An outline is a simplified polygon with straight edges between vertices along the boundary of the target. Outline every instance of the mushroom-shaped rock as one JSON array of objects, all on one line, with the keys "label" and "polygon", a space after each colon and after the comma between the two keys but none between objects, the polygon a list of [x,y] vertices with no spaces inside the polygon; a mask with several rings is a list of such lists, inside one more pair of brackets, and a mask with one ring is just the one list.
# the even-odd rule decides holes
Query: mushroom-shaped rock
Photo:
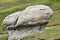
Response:
[{"label": "mushroom-shaped rock", "polygon": [[51,8],[45,5],[33,5],[35,6],[30,6],[23,10],[24,11],[17,12],[7,16],[3,21],[3,23],[7,26],[9,30],[8,29],[9,36],[8,40],[13,40],[13,38],[17,38],[19,40],[24,37],[28,35],[35,34],[33,33],[38,33],[45,29],[46,26],[49,20],[53,14],[53,12]]}]

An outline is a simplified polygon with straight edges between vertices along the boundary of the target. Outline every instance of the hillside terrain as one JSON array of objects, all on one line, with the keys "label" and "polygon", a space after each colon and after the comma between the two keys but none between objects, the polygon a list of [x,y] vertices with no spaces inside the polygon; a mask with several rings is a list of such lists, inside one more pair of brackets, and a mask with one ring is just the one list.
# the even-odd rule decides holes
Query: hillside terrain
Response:
[{"label": "hillside terrain", "polygon": [[[60,0],[0,0],[0,31],[4,30],[6,28],[5,25],[4,26],[2,22],[5,17],[10,14],[18,11],[21,11],[24,10],[27,6],[31,6],[31,5],[41,5],[43,4],[48,6],[53,9],[54,12],[54,14],[52,17],[49,21],[48,25],[48,24],[46,29],[45,32],[39,34],[34,34],[33,36],[28,36],[28,37],[24,38],[24,40],[37,40],[40,39],[40,38],[47,39],[47,40],[52,40],[56,38],[60,38]],[[4,35],[0,35],[0,40],[7,40],[7,34],[6,35],[4,34]],[[33,37],[33,36],[35,36]],[[37,39],[37,38],[39,38]],[[3,39],[4,38],[4,39]]]}]

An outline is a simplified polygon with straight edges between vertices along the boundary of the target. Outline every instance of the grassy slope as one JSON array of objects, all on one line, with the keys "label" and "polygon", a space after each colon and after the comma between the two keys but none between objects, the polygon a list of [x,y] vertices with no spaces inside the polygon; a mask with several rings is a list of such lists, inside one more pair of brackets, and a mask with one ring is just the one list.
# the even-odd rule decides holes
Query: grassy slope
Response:
[{"label": "grassy slope", "polygon": [[[54,14],[52,18],[50,20],[48,25],[51,25],[56,24],[54,25],[60,24],[60,0],[0,0],[0,30],[2,30],[6,27],[2,24],[2,19],[3,21],[4,17],[14,12],[19,11],[24,9],[28,6],[30,5],[43,4],[47,5],[53,9],[54,10]],[[40,37],[47,38],[49,39],[50,37],[50,39],[58,37],[60,37],[60,31],[59,33],[60,29],[59,30],[60,26],[55,26],[57,27],[53,27],[53,29],[47,29],[44,33],[40,34],[33,35],[38,38],[38,37],[42,38]],[[27,39],[25,37],[25,40],[29,40],[32,38],[28,37]],[[1,38],[0,36],[0,40],[3,40],[5,39],[1,39]],[[58,35],[57,36],[57,34],[58,34]],[[47,36],[46,37],[46,35],[47,35]],[[5,38],[5,37],[4,36],[4,38]],[[34,37],[34,39],[35,39],[35,38]],[[36,40],[37,40],[37,39],[36,38]]]}]

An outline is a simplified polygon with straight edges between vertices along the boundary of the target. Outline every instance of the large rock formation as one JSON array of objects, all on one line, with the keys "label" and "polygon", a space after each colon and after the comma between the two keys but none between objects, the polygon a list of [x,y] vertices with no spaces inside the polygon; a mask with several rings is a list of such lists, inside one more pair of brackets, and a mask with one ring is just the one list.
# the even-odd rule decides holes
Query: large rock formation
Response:
[{"label": "large rock formation", "polygon": [[17,12],[7,16],[6,18],[5,16],[5,20],[4,18],[3,22],[7,27],[9,36],[8,40],[13,40],[15,38],[19,40],[24,37],[30,35],[37,33],[39,33],[44,30],[49,20],[53,14],[53,13],[52,9],[45,5],[33,5],[35,6],[30,6],[25,9],[22,11]]}]

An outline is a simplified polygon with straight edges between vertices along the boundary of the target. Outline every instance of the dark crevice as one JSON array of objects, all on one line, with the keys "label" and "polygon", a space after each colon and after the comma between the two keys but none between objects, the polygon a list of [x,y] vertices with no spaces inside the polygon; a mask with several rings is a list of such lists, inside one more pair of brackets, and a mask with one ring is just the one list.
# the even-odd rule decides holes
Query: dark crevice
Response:
[{"label": "dark crevice", "polygon": [[17,18],[14,25],[16,25],[17,22],[19,17],[17,17]]},{"label": "dark crevice", "polygon": [[23,28],[27,28],[30,27],[30,28],[38,26],[42,26],[47,24],[49,22],[44,22],[46,23],[39,23],[31,25],[30,24],[28,25],[22,25],[15,27],[9,27],[8,30],[14,30],[19,29],[19,30]]}]

